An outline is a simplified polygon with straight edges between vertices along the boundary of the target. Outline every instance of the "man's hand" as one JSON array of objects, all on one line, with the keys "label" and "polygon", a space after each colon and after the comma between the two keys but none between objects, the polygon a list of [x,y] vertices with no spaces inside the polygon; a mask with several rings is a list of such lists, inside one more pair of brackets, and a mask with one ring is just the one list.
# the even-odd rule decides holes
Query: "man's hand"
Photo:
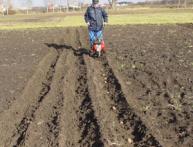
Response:
[{"label": "man's hand", "polygon": [[90,26],[90,24],[91,23],[87,22],[87,25]]}]

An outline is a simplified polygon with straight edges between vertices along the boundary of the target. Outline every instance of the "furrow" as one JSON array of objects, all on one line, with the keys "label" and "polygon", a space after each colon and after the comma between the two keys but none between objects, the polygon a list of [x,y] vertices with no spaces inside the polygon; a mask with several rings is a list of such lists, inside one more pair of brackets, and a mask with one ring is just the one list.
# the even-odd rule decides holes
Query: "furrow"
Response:
[{"label": "furrow", "polygon": [[27,131],[26,136],[27,136],[25,141],[24,146],[58,146],[58,139],[60,127],[60,116],[64,98],[62,93],[64,84],[63,81],[65,74],[69,67],[68,66],[66,62],[68,57],[68,53],[64,52],[62,52],[60,57],[55,68],[55,72],[52,83],[51,83],[50,87],[50,91],[43,102],[41,104],[39,108],[34,115],[35,115],[35,118],[33,122],[29,127]]},{"label": "furrow", "polygon": [[84,54],[85,50],[83,47],[84,43],[83,36],[82,37],[83,30],[81,29],[77,29],[76,32],[76,43],[78,47],[78,50],[83,53],[78,54],[74,54],[78,57],[77,63],[78,71],[77,79],[78,83],[76,85],[76,97],[80,99],[81,97],[81,102],[79,108],[80,109],[77,113],[79,117],[79,128],[81,131],[81,137],[79,141],[80,142],[80,146],[84,147],[86,146],[91,147],[89,146],[98,147],[104,146],[104,143],[103,143],[101,134],[100,129],[97,118],[94,111],[93,106],[92,99],[88,89],[89,87],[88,88],[87,70],[88,72],[87,67],[85,63],[85,58]]},{"label": "furrow", "polygon": [[141,119],[132,108],[127,101],[127,100],[122,90],[121,85],[115,75],[111,67],[110,66],[106,57],[105,56],[102,60],[102,64],[107,78],[106,90],[107,89],[109,95],[113,101],[116,111],[118,120],[121,122],[126,130],[132,130],[131,132],[133,136],[134,146],[155,146],[159,147],[161,146],[159,142],[160,141],[157,141],[155,137],[151,134],[149,130],[146,126]]},{"label": "furrow", "polygon": [[63,97],[64,97],[63,102],[63,106],[61,109],[60,126],[59,137],[59,146],[62,147],[70,147],[79,146],[78,143],[78,137],[79,139],[81,135],[78,126],[78,119],[76,113],[79,109],[78,105],[80,100],[75,98],[75,90],[76,78],[77,70],[75,62],[76,62],[76,59],[72,52],[70,52],[68,57],[67,60],[69,63],[70,68],[66,71],[66,74],[64,78]]},{"label": "furrow", "polygon": [[23,94],[20,99],[19,99],[13,104],[11,108],[1,115],[2,120],[1,121],[1,127],[0,127],[5,134],[1,136],[2,140],[1,141],[1,145],[4,146],[18,146],[22,144],[25,139],[26,131],[33,120],[34,118],[34,114],[39,107],[41,103],[50,90],[50,86],[55,70],[55,66],[58,60],[59,56],[59,54],[55,51],[51,51],[42,61],[39,66],[39,67],[36,72],[30,80],[23,93]]},{"label": "furrow", "polygon": [[[54,75],[55,71],[55,67],[59,58],[60,55],[58,54],[56,59],[55,62],[51,65],[49,70],[46,76],[46,80],[45,83],[43,83],[42,89],[39,96],[38,95],[37,102],[33,104],[35,105],[29,106],[29,107],[20,123],[17,128],[17,132],[15,132],[12,136],[11,146],[12,146],[16,147],[22,145],[24,143],[26,135],[26,132],[29,126],[34,120],[36,111],[38,110],[42,102],[50,91],[50,86],[52,82]],[[33,90],[32,88],[31,90]]]},{"label": "furrow", "polygon": [[77,77],[78,83],[77,82],[76,92],[76,96],[77,98],[81,98],[80,111],[78,112],[79,118],[79,127],[81,131],[81,137],[79,141],[81,145],[81,146],[85,147],[86,146],[94,146],[98,147],[103,146],[101,139],[100,127],[97,121],[97,119],[95,115],[95,111],[93,110],[92,101],[90,94],[88,90],[87,77],[87,70],[83,56],[79,56],[81,57],[78,57],[78,65],[79,73]]},{"label": "furrow", "polygon": [[131,130],[127,130],[123,128],[123,126],[117,118],[117,114],[115,112],[114,104],[111,99],[111,98],[108,93],[109,93],[106,89],[106,78],[104,75],[104,71],[103,66],[100,61],[88,57],[85,61],[88,69],[88,78],[89,92],[90,92],[93,99],[93,107],[96,113],[99,123],[101,127],[101,133],[104,139],[105,146],[118,146],[123,147],[127,146],[132,147],[133,145],[133,135],[131,134]]}]

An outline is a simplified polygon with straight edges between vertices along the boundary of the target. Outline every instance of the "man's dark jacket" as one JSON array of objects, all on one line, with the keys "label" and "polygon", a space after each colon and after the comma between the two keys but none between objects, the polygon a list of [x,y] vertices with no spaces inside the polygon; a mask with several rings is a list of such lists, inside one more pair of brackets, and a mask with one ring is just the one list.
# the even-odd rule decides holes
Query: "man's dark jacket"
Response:
[{"label": "man's dark jacket", "polygon": [[84,16],[86,23],[90,22],[88,23],[90,23],[89,28],[89,30],[94,31],[98,31],[102,30],[103,26],[103,21],[106,22],[108,22],[108,16],[104,9],[100,7],[89,6],[86,11],[85,15]]}]

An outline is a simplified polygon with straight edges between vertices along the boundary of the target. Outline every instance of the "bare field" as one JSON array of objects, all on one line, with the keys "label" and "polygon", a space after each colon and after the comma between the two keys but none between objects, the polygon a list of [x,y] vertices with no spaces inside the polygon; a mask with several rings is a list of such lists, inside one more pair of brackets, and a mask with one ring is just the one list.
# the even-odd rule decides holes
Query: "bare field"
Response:
[{"label": "bare field", "polygon": [[193,127],[192,123],[193,113],[193,89],[192,85],[193,57],[192,53],[193,43],[193,31],[191,23],[184,25],[141,25],[115,26],[105,27],[105,38],[107,45],[108,53],[99,59],[88,57],[88,44],[87,29],[83,27],[59,29],[15,31],[2,31],[0,35],[1,56],[0,69],[1,85],[0,94],[0,128],[1,132],[0,137],[0,146],[10,147],[11,146],[17,147],[21,146],[32,147],[38,146],[85,147],[123,147],[127,146],[148,147],[152,146],[157,147],[191,147],[193,143]]},{"label": "bare field", "polygon": [[[128,8],[122,9],[118,8],[115,10],[107,10],[107,11],[109,15],[109,25],[116,25],[139,24],[176,24],[193,23],[193,9],[182,9],[170,8],[172,9],[164,8]],[[65,13],[44,13],[46,14],[39,13],[35,14],[33,13],[28,15],[26,14],[11,15],[5,16],[0,16],[0,30],[12,30],[35,29],[44,29],[55,28],[72,27],[76,27],[85,26],[84,18],[84,12],[86,11],[81,11]]]}]

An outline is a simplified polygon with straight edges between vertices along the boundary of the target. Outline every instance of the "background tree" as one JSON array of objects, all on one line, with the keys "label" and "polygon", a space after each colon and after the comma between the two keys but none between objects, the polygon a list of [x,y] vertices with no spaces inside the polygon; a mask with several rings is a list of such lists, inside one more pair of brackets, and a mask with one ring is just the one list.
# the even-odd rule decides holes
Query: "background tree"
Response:
[{"label": "background tree", "polygon": [[181,2],[181,0],[178,0],[178,8],[180,8]]},{"label": "background tree", "polygon": [[45,0],[45,2],[47,9],[47,14],[49,12],[50,0]]},{"label": "background tree", "polygon": [[6,9],[6,13],[8,16],[9,12],[9,9],[12,9],[12,1],[10,0],[5,0],[4,2],[6,3],[3,4],[5,9]]},{"label": "background tree", "polygon": [[48,13],[51,8],[54,13],[55,9],[55,0],[48,0],[46,1],[47,7],[47,11]]},{"label": "background tree", "polygon": [[3,0],[0,0],[0,11],[3,12]]},{"label": "background tree", "polygon": [[3,0],[0,0],[0,9],[2,9],[3,5]]},{"label": "background tree", "polygon": [[27,8],[27,14],[29,14],[29,9],[31,9],[32,5],[32,0],[26,0]]},{"label": "background tree", "polygon": [[63,11],[62,10],[62,5],[61,0],[59,0],[59,12]]},{"label": "background tree", "polygon": [[115,9],[117,0],[108,0],[109,3],[112,9]]},{"label": "background tree", "polygon": [[187,5],[187,0],[184,0],[184,6],[186,9]]},{"label": "background tree", "polygon": [[69,0],[66,0],[66,9],[68,13],[69,10]]}]

